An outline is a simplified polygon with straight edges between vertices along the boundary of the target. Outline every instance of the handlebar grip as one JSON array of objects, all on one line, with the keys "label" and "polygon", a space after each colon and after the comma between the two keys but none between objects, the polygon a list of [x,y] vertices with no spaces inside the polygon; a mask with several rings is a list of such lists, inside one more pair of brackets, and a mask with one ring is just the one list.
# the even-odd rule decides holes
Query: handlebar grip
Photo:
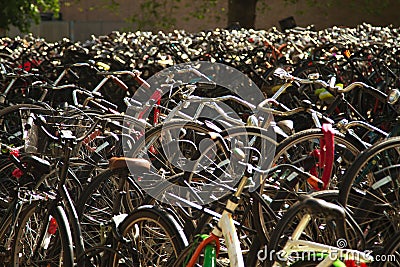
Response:
[{"label": "handlebar grip", "polygon": [[209,90],[215,89],[217,87],[216,83],[202,82],[197,82],[196,85],[198,89]]},{"label": "handlebar grip", "polygon": [[90,66],[89,63],[84,62],[78,63],[80,62],[76,63],[70,64],[70,67],[83,67],[84,66],[89,67]]}]

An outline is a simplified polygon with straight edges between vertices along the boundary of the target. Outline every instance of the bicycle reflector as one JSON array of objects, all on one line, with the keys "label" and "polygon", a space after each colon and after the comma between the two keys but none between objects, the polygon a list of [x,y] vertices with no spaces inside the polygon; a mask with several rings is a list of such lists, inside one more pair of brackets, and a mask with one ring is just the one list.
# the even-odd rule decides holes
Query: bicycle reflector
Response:
[{"label": "bicycle reflector", "polygon": [[53,217],[51,217],[50,220],[48,228],[48,230],[47,230],[49,234],[54,235],[56,233],[58,226],[55,218]]}]

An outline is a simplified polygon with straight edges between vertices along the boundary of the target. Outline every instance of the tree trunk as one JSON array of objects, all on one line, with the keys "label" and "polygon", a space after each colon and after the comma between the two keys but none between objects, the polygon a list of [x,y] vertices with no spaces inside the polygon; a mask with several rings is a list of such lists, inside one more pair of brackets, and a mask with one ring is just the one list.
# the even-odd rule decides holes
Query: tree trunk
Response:
[{"label": "tree trunk", "polygon": [[236,24],[240,24],[240,27],[247,28],[254,28],[255,25],[256,9],[257,0],[228,0],[228,28]]}]

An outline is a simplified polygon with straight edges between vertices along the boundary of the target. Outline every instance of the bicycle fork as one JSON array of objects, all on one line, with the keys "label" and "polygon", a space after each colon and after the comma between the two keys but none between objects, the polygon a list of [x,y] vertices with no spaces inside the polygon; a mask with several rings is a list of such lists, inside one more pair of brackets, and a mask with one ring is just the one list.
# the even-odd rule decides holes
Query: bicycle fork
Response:
[{"label": "bicycle fork", "polygon": [[[239,204],[240,196],[243,190],[248,183],[249,178],[245,175],[241,180],[236,191],[228,201],[225,209],[218,223],[212,231],[209,237],[202,241],[196,249],[187,266],[188,267],[193,267],[195,264],[202,250],[209,246],[215,246],[216,250],[215,253],[206,253],[210,258],[205,258],[204,266],[216,266],[216,259],[218,256],[220,248],[220,243],[219,238],[224,237],[227,249],[231,267],[244,267],[244,262],[239,239],[233,222],[232,215]],[[206,265],[207,262],[210,265]]]}]

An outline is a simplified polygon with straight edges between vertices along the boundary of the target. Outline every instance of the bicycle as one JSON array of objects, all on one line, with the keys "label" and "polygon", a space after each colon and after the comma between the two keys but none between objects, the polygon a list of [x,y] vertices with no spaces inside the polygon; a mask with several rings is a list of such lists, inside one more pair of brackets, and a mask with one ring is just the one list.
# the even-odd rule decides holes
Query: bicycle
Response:
[{"label": "bicycle", "polygon": [[[280,165],[267,170],[254,169],[251,165],[247,165],[247,170],[238,183],[236,187],[228,198],[225,206],[222,210],[222,214],[220,215],[211,212],[207,209],[202,209],[203,212],[208,213],[212,216],[217,218],[216,224],[212,229],[211,233],[206,237],[200,235],[200,243],[194,242],[182,252],[178,259],[174,262],[174,266],[195,266],[196,262],[202,257],[201,261],[204,266],[215,266],[220,249],[220,238],[224,237],[224,244],[227,250],[227,257],[231,266],[244,266],[243,252],[238,237],[236,226],[238,223],[233,220],[235,213],[235,211],[238,206],[244,191],[251,183],[250,177],[253,175],[249,174],[253,171],[263,175],[270,172],[276,172],[279,170],[289,170],[298,172],[299,176],[306,180],[311,184],[322,189],[323,184],[321,180],[291,165]],[[187,200],[175,196],[178,202],[183,202],[190,205]],[[236,150],[232,153],[238,153],[240,157],[244,157],[244,154],[239,154],[244,152]]]},{"label": "bicycle", "polygon": [[[71,266],[73,265],[74,259],[72,236],[68,220],[62,205],[52,205],[49,203],[54,201],[55,197],[51,192],[42,189],[42,180],[35,179],[34,177],[41,177],[50,172],[51,166],[49,162],[31,155],[18,155],[17,149],[2,145],[2,149],[7,149],[10,153],[10,159],[20,172],[14,174],[14,179],[18,179],[17,185],[12,193],[8,197],[13,199],[7,201],[7,208],[2,211],[2,225],[0,232],[1,240],[3,240],[1,247],[1,262],[11,264],[18,264],[20,255],[17,245],[21,240],[20,225],[25,225],[26,219],[42,205],[48,205],[47,213],[42,218],[41,227],[41,231],[36,233],[51,233],[46,236],[46,244],[38,242],[42,250],[35,255],[35,261],[46,261],[59,267],[62,262]],[[44,235],[40,235],[43,242]],[[57,227],[53,228],[56,221]],[[32,229],[40,229],[32,226]],[[36,243],[29,243],[33,246]]]},{"label": "bicycle", "polygon": [[[37,130],[44,138],[37,145],[38,152],[45,154],[59,157],[59,160],[55,160],[59,165],[59,172],[58,179],[50,180],[48,176],[33,172],[33,176],[28,176],[32,191],[45,195],[31,209],[23,213],[15,231],[17,240],[12,247],[12,263],[17,264],[27,264],[31,262],[50,262],[55,260],[54,265],[67,264],[71,267],[75,262],[80,266],[84,266],[84,246],[77,214],[75,207],[67,186],[67,181],[70,158],[76,145],[83,141],[97,126],[95,121],[92,126],[85,125],[87,118],[77,118],[74,124],[70,118],[45,115],[40,114],[38,110],[33,115],[33,123],[37,126]],[[21,170],[25,169],[23,165],[18,165]],[[33,131],[30,138],[34,138]],[[82,136],[77,138],[74,134]],[[33,141],[30,145],[36,145]]]},{"label": "bicycle", "polygon": [[399,207],[398,184],[400,169],[399,165],[400,157],[399,147],[400,143],[400,137],[392,137],[378,143],[362,152],[357,158],[345,174],[348,178],[343,182],[339,196],[339,203],[352,212],[352,216],[358,223],[362,233],[362,237],[370,250],[379,250],[387,242],[391,239],[394,233],[398,233],[399,229],[396,222],[397,218],[396,212]]},{"label": "bicycle", "polygon": [[267,255],[264,255],[264,266],[268,267],[289,266],[346,266],[346,261],[353,261],[361,263],[369,263],[373,262],[373,257],[366,252],[355,249],[346,248],[349,240],[349,225],[346,221],[348,215],[342,207],[326,201],[322,199],[317,198],[310,196],[304,196],[288,210],[278,223],[273,231],[268,247]]}]

